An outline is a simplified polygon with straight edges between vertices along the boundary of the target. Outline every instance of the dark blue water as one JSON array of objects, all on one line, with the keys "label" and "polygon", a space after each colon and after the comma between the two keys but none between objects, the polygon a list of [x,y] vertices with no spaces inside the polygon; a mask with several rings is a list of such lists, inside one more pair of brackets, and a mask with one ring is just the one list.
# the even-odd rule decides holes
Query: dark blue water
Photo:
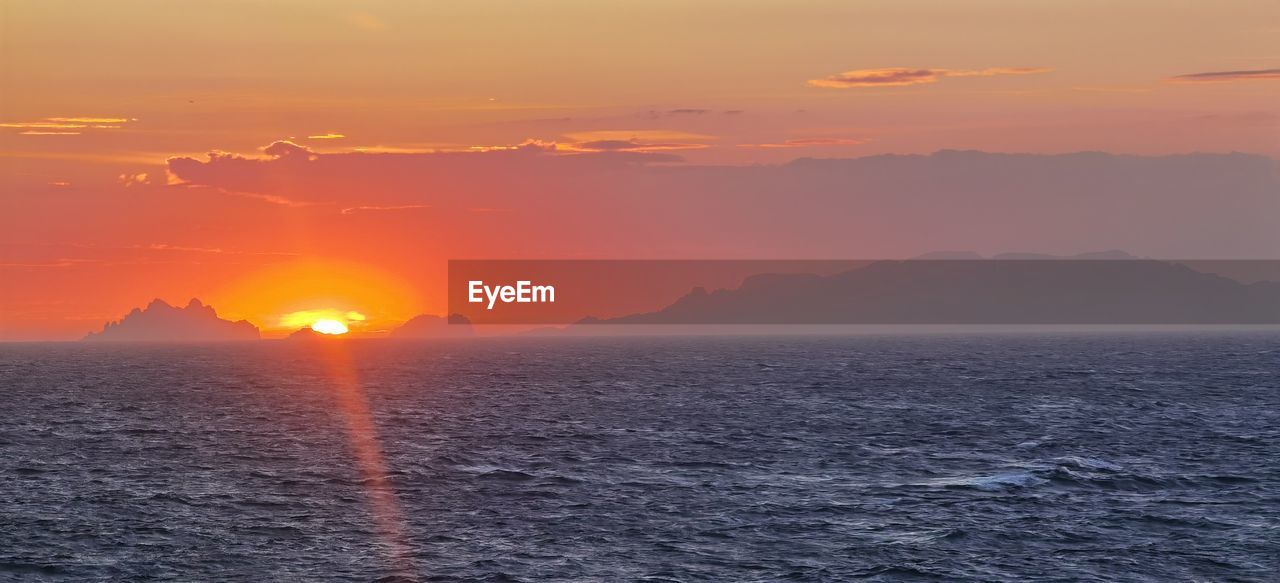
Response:
[{"label": "dark blue water", "polygon": [[[354,377],[334,373],[334,349],[273,343],[245,346],[0,346],[0,580],[360,581],[410,579],[449,581],[743,581],[946,580],[1275,581],[1280,567],[1280,335],[1273,333],[1166,334],[574,339],[513,339],[406,344],[374,341],[346,343]],[[351,407],[340,391],[355,378],[372,411],[397,511],[389,519],[370,498],[382,482],[361,473],[351,439]]]}]

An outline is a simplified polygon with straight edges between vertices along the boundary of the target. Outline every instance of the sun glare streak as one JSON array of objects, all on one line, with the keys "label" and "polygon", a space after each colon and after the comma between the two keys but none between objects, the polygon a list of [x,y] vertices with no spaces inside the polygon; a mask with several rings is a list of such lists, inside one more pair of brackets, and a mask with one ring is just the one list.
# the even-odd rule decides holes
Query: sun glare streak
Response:
[{"label": "sun glare streak", "polygon": [[410,552],[405,532],[405,522],[395,493],[388,479],[388,472],[365,391],[358,378],[352,356],[346,343],[322,343],[328,373],[340,411],[345,422],[352,452],[368,499],[370,513],[376,527],[388,550],[390,567],[397,576],[410,581],[418,581],[418,573]]}]

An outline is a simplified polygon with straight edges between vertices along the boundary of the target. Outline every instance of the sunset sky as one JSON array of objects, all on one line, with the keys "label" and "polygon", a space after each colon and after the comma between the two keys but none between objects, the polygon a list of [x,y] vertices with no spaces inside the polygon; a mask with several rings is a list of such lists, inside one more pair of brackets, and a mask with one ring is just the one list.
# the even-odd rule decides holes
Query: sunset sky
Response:
[{"label": "sunset sky", "polygon": [[[1081,252],[1113,248],[1157,256],[1280,258],[1280,238],[1269,227],[1280,207],[1280,4],[1272,0],[1211,2],[689,1],[211,1],[207,2],[6,0],[0,14],[0,340],[75,339],[157,296],[179,305],[197,296],[231,319],[247,318],[270,333],[296,327],[288,315],[310,311],[358,312],[360,330],[384,330],[416,314],[444,312],[443,274],[449,258],[899,258],[937,250]],[[1051,155],[1087,151],[1143,157],[964,158],[963,153],[866,161],[852,170],[789,163],[800,158],[860,158],[883,154],[930,154],[942,150]]]}]

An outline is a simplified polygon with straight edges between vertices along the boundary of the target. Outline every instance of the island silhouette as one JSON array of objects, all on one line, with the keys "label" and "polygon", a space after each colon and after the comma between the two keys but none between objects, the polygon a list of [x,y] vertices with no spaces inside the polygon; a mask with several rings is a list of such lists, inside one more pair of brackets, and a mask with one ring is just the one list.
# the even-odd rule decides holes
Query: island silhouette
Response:
[{"label": "island silhouette", "polygon": [[91,332],[82,339],[88,341],[200,342],[260,340],[260,333],[257,327],[245,320],[232,321],[219,318],[214,308],[204,304],[194,297],[184,308],[175,307],[160,299],[154,299],[145,308],[132,310],[120,320],[109,322],[98,332]]},{"label": "island silhouette", "polygon": [[316,331],[309,327],[303,327],[289,334],[284,340],[292,342],[312,342],[335,341],[343,339],[343,335],[336,335],[324,334]]}]

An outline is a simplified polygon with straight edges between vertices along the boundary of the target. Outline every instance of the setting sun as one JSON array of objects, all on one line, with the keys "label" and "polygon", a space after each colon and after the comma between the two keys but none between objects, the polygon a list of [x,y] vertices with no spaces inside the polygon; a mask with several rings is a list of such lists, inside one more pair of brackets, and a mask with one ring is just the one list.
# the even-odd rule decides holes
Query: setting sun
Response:
[{"label": "setting sun", "polygon": [[366,316],[360,312],[352,310],[324,309],[312,309],[290,312],[283,315],[279,318],[279,326],[289,329],[294,329],[311,326],[321,321],[333,321],[345,325],[349,325],[354,322],[362,322],[366,320]]},{"label": "setting sun", "polygon": [[322,319],[315,322],[311,325],[311,329],[321,334],[336,335],[345,334],[349,331],[347,325],[340,321],[329,319]]},{"label": "setting sun", "polygon": [[426,306],[420,305],[422,294],[396,276],[388,275],[375,266],[331,259],[310,259],[301,261],[276,264],[256,270],[202,297],[230,318],[250,320],[261,327],[264,337],[283,337],[322,320],[334,320],[347,326],[350,334],[359,336],[390,329],[420,313],[427,313]]}]

